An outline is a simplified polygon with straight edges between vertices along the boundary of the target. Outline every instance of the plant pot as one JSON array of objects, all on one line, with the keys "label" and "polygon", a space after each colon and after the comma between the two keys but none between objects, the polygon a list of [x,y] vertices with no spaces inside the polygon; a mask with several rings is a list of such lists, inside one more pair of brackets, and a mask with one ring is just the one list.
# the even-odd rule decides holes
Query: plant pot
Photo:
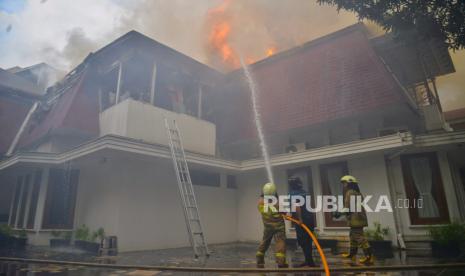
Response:
[{"label": "plant pot", "polygon": [[318,243],[319,243],[321,248],[330,248],[332,254],[336,254],[338,253],[337,246],[338,241],[335,239],[323,239],[318,238]]},{"label": "plant pot", "polygon": [[54,239],[50,239],[50,247],[52,248],[69,247],[71,241],[68,239],[61,239],[58,238]]},{"label": "plant pot", "polygon": [[432,256],[436,258],[450,258],[459,257],[461,254],[461,246],[459,242],[453,241],[449,241],[449,243],[445,244],[439,243],[435,241],[432,241],[431,244],[432,252]]},{"label": "plant pot", "polygon": [[393,253],[392,242],[393,241],[387,240],[370,240],[369,243],[375,257],[383,259],[386,258],[390,258],[394,257]]},{"label": "plant pot", "polygon": [[76,240],[75,243],[75,247],[78,249],[85,251],[85,252],[93,255],[97,255],[100,248],[100,244],[95,242],[85,241],[80,240]]}]

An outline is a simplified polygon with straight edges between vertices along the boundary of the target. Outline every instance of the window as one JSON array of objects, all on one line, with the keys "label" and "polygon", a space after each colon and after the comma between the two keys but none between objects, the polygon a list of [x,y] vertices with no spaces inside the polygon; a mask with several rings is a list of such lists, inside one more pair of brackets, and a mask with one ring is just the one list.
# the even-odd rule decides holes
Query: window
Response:
[{"label": "window", "polygon": [[50,172],[44,214],[43,224],[42,228],[47,229],[71,229],[73,225],[77,186],[78,182],[79,170],[50,169]]},{"label": "window", "polygon": [[[320,174],[322,186],[323,193],[324,195],[343,196],[343,186],[340,182],[341,177],[348,174],[347,162],[339,162],[337,163],[326,164],[320,166]],[[331,227],[343,227],[347,225],[343,216],[338,219],[333,218],[332,214],[328,212],[325,212],[325,222],[326,226]]]},{"label": "window", "polygon": [[192,170],[190,173],[193,185],[204,186],[216,187],[220,187],[220,174],[216,173],[209,172],[196,170]]},{"label": "window", "polygon": [[[287,174],[288,178],[292,176],[293,177],[299,177],[301,180],[303,184],[303,188],[311,198],[311,204],[312,208],[315,208],[314,193],[313,185],[312,172],[311,167],[302,167],[300,168],[296,168],[287,170]],[[313,220],[316,227],[316,222],[315,213],[312,213],[313,217]]]},{"label": "window", "polygon": [[26,175],[23,179],[23,181],[21,191],[20,199],[18,207],[18,215],[16,219],[16,223],[15,224],[16,228],[23,228],[28,198],[30,190],[30,175]]},{"label": "window", "polygon": [[29,229],[33,229],[34,227],[35,217],[39,193],[42,174],[41,170],[37,170],[34,177],[34,181],[32,184],[31,196],[30,198],[28,216],[26,228]]},{"label": "window", "polygon": [[23,176],[19,176],[17,179],[17,184],[16,182],[13,200],[11,207],[11,214],[10,218],[9,223],[10,226],[15,227],[16,225],[16,220],[18,208],[19,201],[21,194],[21,190],[22,186]]},{"label": "window", "polygon": [[232,175],[227,175],[227,188],[232,189],[237,189],[236,176]]},{"label": "window", "polygon": [[437,157],[435,153],[421,153],[402,156],[401,161],[405,187],[409,202],[414,202],[415,200],[422,199],[422,208],[409,208],[409,213],[412,225],[440,224],[449,222],[449,217],[446,200],[439,167]]},{"label": "window", "polygon": [[17,181],[15,188],[14,196],[13,201],[11,207],[11,211],[10,226],[17,228],[25,228],[32,229],[34,225],[35,214],[39,190],[40,186],[41,172],[42,171],[38,170],[37,171],[23,175],[18,176]]}]

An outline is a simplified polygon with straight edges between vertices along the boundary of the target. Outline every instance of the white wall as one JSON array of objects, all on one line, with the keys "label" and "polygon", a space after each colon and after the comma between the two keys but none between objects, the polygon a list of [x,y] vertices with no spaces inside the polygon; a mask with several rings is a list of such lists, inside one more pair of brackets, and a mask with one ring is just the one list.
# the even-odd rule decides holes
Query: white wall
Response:
[{"label": "white wall", "polygon": [[[177,188],[173,167],[169,160],[150,162],[133,159],[116,160],[108,158],[107,162],[90,167],[81,169],[78,197],[76,226],[86,223],[92,230],[103,226],[108,235],[118,235],[119,250],[124,251],[169,248],[185,246],[189,245],[186,226]],[[221,187],[194,186],[206,237],[208,243],[218,243],[237,241],[236,228],[236,190],[226,188],[223,182]]]},{"label": "white wall", "polygon": [[142,102],[136,101],[131,99],[127,99],[122,102],[109,108],[100,114],[100,136],[111,134],[138,139],[157,144],[168,145],[168,141],[165,129],[164,118],[175,119],[181,132],[185,149],[194,152],[210,155],[215,155],[216,143],[216,128],[214,124],[188,115],[173,112]]},{"label": "white wall", "polygon": [[[374,154],[364,157],[350,160],[348,164],[350,173],[358,179],[361,192],[365,195],[373,195],[373,199],[370,203],[369,206],[374,210],[378,201],[379,196],[387,196],[392,204],[394,204],[394,200],[390,192],[387,171],[383,154]],[[397,232],[396,231],[394,216],[393,212],[382,211],[380,212],[375,212],[367,213],[369,227],[372,227],[374,222],[378,222],[385,226],[389,226],[391,234],[390,235],[391,240],[395,241]]]}]

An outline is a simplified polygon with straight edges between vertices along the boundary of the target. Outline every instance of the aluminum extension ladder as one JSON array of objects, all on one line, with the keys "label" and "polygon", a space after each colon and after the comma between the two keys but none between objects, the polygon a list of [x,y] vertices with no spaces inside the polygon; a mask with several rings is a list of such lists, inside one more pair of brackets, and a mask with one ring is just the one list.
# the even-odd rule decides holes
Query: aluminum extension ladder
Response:
[{"label": "aluminum extension ladder", "polygon": [[183,209],[190,242],[193,249],[195,258],[202,256],[208,257],[210,253],[207,244],[204,234],[194,190],[186,159],[179,129],[175,120],[170,120],[165,117],[165,126],[167,133],[170,148],[181,200],[183,205]]}]

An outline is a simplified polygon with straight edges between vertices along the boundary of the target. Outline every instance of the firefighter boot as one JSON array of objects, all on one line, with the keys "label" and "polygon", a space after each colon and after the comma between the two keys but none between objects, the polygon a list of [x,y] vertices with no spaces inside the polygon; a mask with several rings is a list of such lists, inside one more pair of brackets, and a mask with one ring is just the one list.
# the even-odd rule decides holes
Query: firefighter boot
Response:
[{"label": "firefighter boot", "polygon": [[287,268],[290,266],[287,263],[285,254],[281,253],[276,253],[275,255],[277,264],[278,266],[278,268]]},{"label": "firefighter boot", "polygon": [[363,250],[365,255],[364,257],[360,258],[360,264],[369,265],[373,265],[374,263],[374,257],[371,248],[367,248]]},{"label": "firefighter boot", "polygon": [[264,268],[265,262],[264,257],[264,253],[260,252],[257,252],[256,255],[256,264],[257,268]]},{"label": "firefighter boot", "polygon": [[358,247],[350,247],[350,249],[348,253],[342,253],[342,258],[344,258],[343,262],[347,264],[355,264],[356,260],[357,250],[358,252]]}]

